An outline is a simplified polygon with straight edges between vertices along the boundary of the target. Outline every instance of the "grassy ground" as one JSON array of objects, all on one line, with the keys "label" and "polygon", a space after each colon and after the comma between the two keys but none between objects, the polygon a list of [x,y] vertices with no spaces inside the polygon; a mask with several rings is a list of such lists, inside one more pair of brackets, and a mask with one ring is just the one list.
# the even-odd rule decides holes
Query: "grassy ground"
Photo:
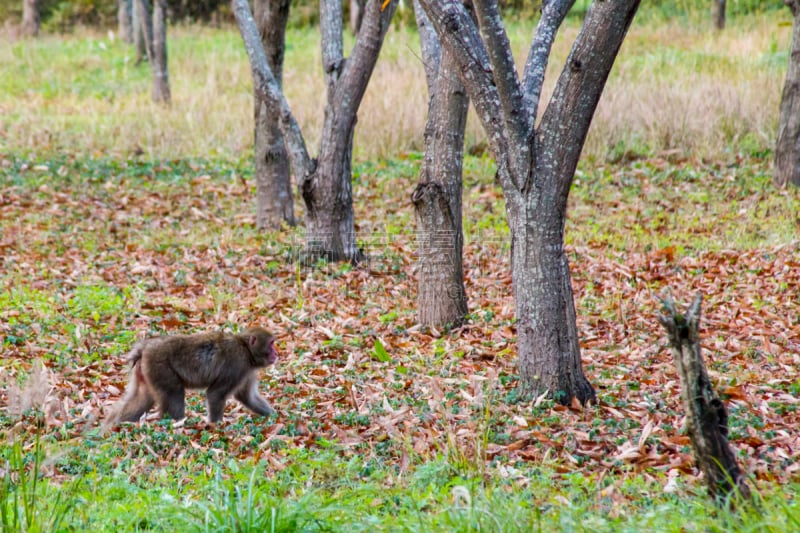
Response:
[{"label": "grassy ground", "polygon": [[[252,147],[251,78],[240,39],[234,31],[191,28],[171,29],[169,46],[173,107],[167,111],[154,106],[149,100],[150,74],[146,65],[134,66],[130,48],[106,35],[82,31],[73,37],[48,36],[34,43],[17,42],[0,45],[0,93],[9,96],[0,103],[0,149],[35,152],[42,150],[90,154],[97,152],[124,157],[144,149],[146,158],[172,158],[178,155],[244,157]],[[759,154],[772,147],[790,34],[788,10],[767,17],[753,16],[734,20],[724,32],[716,33],[685,21],[658,24],[634,23],[600,104],[584,153],[589,159],[616,160],[654,152],[667,152],[681,156],[732,161],[739,152]],[[391,158],[401,152],[420,150],[427,100],[418,39],[411,30],[392,29],[361,109],[355,144],[357,157],[364,159]],[[296,30],[289,33],[284,87],[313,152],[317,145],[324,99],[317,33]],[[555,47],[547,91],[551,89],[577,29],[577,22],[570,19]],[[509,31],[518,58],[524,58],[532,29],[530,24],[513,24]],[[468,145],[480,144],[480,126],[472,119],[468,131]]]},{"label": "grassy ground", "polygon": [[[285,261],[302,241],[302,230],[264,235],[254,229],[249,77],[236,35],[223,31],[178,29],[171,44],[175,106],[165,111],[148,103],[149,72],[126,61],[131,52],[104,36],[55,38],[0,47],[0,173],[0,458],[0,522],[4,530],[379,531],[790,531],[800,529],[798,503],[800,316],[799,193],[772,188],[769,159],[788,32],[775,18],[737,23],[720,37],[667,25],[635,28],[607,92],[572,193],[567,231],[585,368],[601,399],[598,406],[579,411],[516,395],[513,313],[503,204],[485,154],[465,160],[465,270],[471,313],[468,326],[452,332],[429,332],[416,328],[413,216],[408,198],[417,177],[425,97],[412,34],[394,31],[361,116],[354,193],[359,234],[372,259],[363,269],[337,265],[313,268]],[[232,405],[218,428],[204,424],[202,398],[192,394],[186,421],[130,424],[103,437],[95,429],[126,383],[123,355],[137,337],[167,332],[235,329],[257,322],[277,332],[283,360],[263,375],[263,388],[280,415],[264,421]],[[684,302],[698,290],[704,291],[703,344],[711,373],[731,412],[731,440],[759,495],[761,507],[733,514],[714,510],[693,467],[678,397],[679,385],[657,319],[658,297],[667,286]],[[309,135],[316,134],[320,101],[316,46],[311,32],[292,34],[286,86]],[[511,34],[521,44],[530,28],[514,26]]]}]

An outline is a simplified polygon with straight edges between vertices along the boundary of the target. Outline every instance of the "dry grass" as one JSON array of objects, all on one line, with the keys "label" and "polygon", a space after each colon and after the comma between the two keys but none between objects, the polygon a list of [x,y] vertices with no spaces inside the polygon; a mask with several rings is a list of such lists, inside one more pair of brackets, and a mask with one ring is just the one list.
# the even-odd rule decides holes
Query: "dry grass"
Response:
[{"label": "dry grass", "polygon": [[[199,156],[249,157],[252,146],[252,103],[250,73],[238,35],[231,28],[219,30],[178,27],[170,30],[170,64],[174,103],[170,110],[159,107],[149,101],[150,79],[147,65],[133,66],[130,49],[106,35],[81,33],[79,37],[46,37],[32,45],[21,42],[0,45],[0,93],[7,95],[0,103],[0,151],[56,151],[126,154],[142,149],[151,158]],[[776,136],[777,112],[786,64],[790,29],[775,17],[737,23],[720,34],[672,25],[648,26],[634,24],[600,104],[583,155],[600,160],[645,152],[671,151],[717,159],[741,151],[760,151],[771,148]],[[413,31],[391,30],[360,113],[356,141],[357,159],[388,158],[406,150],[419,150],[428,102],[417,38]],[[303,31],[290,33],[284,87],[313,152],[317,151],[324,97],[316,32]],[[549,94],[578,26],[567,26],[556,45],[545,92]],[[518,58],[524,58],[532,26],[515,24],[509,30]],[[482,132],[473,115],[468,126],[467,144],[479,142]]]}]

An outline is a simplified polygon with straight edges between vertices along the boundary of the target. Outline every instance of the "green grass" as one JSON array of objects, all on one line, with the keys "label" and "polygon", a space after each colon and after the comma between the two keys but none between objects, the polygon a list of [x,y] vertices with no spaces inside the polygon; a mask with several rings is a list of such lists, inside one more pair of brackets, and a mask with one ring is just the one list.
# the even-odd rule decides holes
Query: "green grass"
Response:
[{"label": "green grass", "polygon": [[[367,450],[354,457],[335,445],[322,452],[290,451],[284,468],[271,476],[264,476],[265,463],[225,459],[224,451],[207,462],[193,456],[172,461],[169,465],[130,473],[124,463],[112,468],[105,458],[116,454],[121,443],[97,441],[91,437],[78,448],[61,445],[45,446],[57,454],[56,464],[67,472],[74,460],[82,474],[66,485],[35,477],[42,467],[43,450],[37,445],[25,453],[19,441],[11,444],[4,453],[10,467],[1,485],[4,530],[50,531],[57,530],[130,531],[134,530],[237,531],[491,531],[776,531],[791,531],[800,525],[800,510],[793,499],[786,499],[786,491],[796,493],[796,486],[758,494],[759,508],[744,508],[734,513],[711,510],[701,494],[674,494],[663,492],[664,476],[628,477],[559,474],[547,463],[523,470],[498,460],[489,464],[483,476],[460,470],[441,457],[424,462],[412,457],[409,471],[385,467]],[[143,454],[164,453],[164,434],[143,432],[140,440]]]}]

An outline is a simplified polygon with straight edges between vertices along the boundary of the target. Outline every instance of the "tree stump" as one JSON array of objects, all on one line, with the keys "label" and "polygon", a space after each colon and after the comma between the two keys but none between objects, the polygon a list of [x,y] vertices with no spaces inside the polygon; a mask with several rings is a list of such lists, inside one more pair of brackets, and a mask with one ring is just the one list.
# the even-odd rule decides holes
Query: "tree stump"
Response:
[{"label": "tree stump", "polygon": [[674,359],[681,382],[681,397],[687,416],[687,430],[692,443],[695,459],[705,478],[711,495],[719,503],[733,503],[739,498],[746,500],[750,498],[750,490],[727,439],[728,431],[728,415],[724,405],[712,388],[701,354],[698,330],[701,313],[702,294],[698,293],[685,315],[678,314],[673,301],[669,296],[663,302],[666,313],[658,318],[667,331]]}]

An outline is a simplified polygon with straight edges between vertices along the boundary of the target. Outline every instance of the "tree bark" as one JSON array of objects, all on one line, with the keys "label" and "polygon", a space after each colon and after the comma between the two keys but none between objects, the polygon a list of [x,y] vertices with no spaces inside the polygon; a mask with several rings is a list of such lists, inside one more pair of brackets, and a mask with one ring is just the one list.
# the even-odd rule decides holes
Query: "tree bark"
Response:
[{"label": "tree bark", "polygon": [[591,120],[608,76],[628,28],[639,6],[639,0],[608,0],[592,3],[540,123],[536,129],[536,113],[547,63],[556,33],[574,0],[555,0],[545,3],[521,81],[517,76],[509,43],[495,0],[474,0],[481,34],[461,3],[442,0],[420,0],[444,46],[456,58],[458,72],[483,126],[497,163],[497,175],[503,189],[512,241],[512,281],[517,319],[520,383],[523,392],[536,395],[546,392],[562,403],[569,404],[575,399],[583,403],[596,400],[595,392],[582,371],[573,295],[567,259],[564,250],[564,231],[568,193]]},{"label": "tree bark", "polygon": [[118,30],[119,36],[122,41],[130,44],[134,42],[132,13],[133,9],[132,0],[118,0]]},{"label": "tree bark", "polygon": [[167,4],[166,0],[154,0],[153,9],[153,18],[152,23],[153,27],[152,50],[151,61],[153,76],[153,87],[152,98],[154,102],[170,104],[171,98],[168,69],[167,46]]},{"label": "tree bark", "polygon": [[397,2],[393,0],[383,6],[381,0],[368,0],[363,21],[350,57],[345,61],[343,56],[341,3],[336,0],[321,0],[322,57],[328,97],[318,159],[310,159],[305,141],[278,82],[268,64],[247,0],[232,0],[234,12],[250,62],[256,94],[277,117],[289,158],[306,206],[306,219],[307,239],[305,257],[311,260],[321,257],[334,261],[346,260],[357,263],[364,257],[356,244],[352,199],[351,180],[352,139],[358,110],[376,61]]},{"label": "tree bark", "polygon": [[[133,29],[133,33],[135,56],[135,64],[139,64],[143,61],[148,60],[148,35],[152,35],[152,24],[149,15],[149,8],[146,0],[132,0],[132,13],[131,18]],[[144,19],[142,15],[146,15]]]},{"label": "tree bark", "polygon": [[442,53],[440,44],[424,12],[415,1],[415,7],[430,97],[425,134],[425,152],[419,182],[411,198],[415,208],[418,236],[418,322],[423,325],[438,327],[461,324],[468,311],[467,300],[463,279],[462,251],[463,247],[462,212],[462,167],[464,136],[469,100],[456,71],[457,65],[449,51]]},{"label": "tree bark", "polygon": [[718,30],[722,30],[725,28],[726,20],[726,0],[712,0],[712,16],[714,23],[715,28]]},{"label": "tree bark", "polygon": [[[255,155],[255,174],[257,198],[256,226],[261,229],[279,229],[284,223],[294,227],[296,223],[294,212],[294,199],[292,193],[289,162],[277,115],[269,112],[265,103],[255,95],[254,99],[255,115],[254,149]],[[285,36],[290,8],[290,0],[255,0],[254,5],[254,13],[269,66],[273,73],[278,86],[282,87],[282,73],[285,50]]]},{"label": "tree bark", "polygon": [[36,37],[39,35],[40,27],[40,17],[39,0],[23,0],[22,34],[27,37]]},{"label": "tree bark", "polygon": [[321,257],[331,261],[348,261],[356,263],[364,259],[356,241],[352,201],[351,168],[353,134],[357,119],[357,112],[378,57],[396,2],[390,2],[383,10],[381,0],[369,0],[364,9],[364,17],[351,56],[345,61],[343,56],[341,0],[321,0],[320,25],[322,36],[322,57],[327,89],[327,102],[319,153],[316,169],[302,184],[301,190],[306,206],[307,245],[305,255],[310,260]]},{"label": "tree bark", "polygon": [[710,493],[719,503],[732,502],[731,496],[750,499],[750,489],[741,471],[727,439],[728,431],[728,416],[725,406],[714,391],[702,358],[698,331],[701,314],[701,294],[698,294],[684,317],[678,313],[671,298],[664,301],[665,314],[658,318],[668,334],[674,360],[681,382],[681,398],[687,416],[686,425],[693,447],[696,461],[704,475]]},{"label": "tree bark", "polygon": [[350,10],[350,27],[353,34],[357,35],[360,28],[363,17],[366,0],[350,0],[349,8]]},{"label": "tree bark", "polygon": [[784,0],[790,8],[794,16],[791,44],[791,51],[780,105],[778,135],[775,153],[775,183],[779,186],[784,187],[789,184],[800,187],[800,0]]}]

